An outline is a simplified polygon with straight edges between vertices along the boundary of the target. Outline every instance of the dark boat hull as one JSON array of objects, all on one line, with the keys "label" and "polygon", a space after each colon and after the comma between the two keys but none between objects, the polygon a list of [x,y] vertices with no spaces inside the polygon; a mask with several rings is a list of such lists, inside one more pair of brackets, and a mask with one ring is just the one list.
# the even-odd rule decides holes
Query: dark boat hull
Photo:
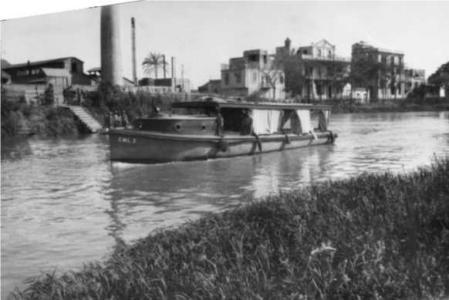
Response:
[{"label": "dark boat hull", "polygon": [[278,134],[255,137],[251,136],[227,135],[223,137],[204,135],[194,135],[166,134],[154,132],[121,129],[123,130],[110,130],[111,161],[156,163],[176,161],[199,160],[257,154],[262,153],[333,143],[336,135],[329,131],[317,133],[313,135]]}]

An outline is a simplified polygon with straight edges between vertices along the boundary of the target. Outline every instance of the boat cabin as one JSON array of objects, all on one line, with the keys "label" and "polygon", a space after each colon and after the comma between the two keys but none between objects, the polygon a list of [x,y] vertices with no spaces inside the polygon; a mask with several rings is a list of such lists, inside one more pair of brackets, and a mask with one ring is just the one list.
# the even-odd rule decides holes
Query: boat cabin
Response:
[{"label": "boat cabin", "polygon": [[326,131],[329,121],[330,107],[322,105],[271,103],[262,103],[219,101],[210,101],[174,102],[170,114],[156,114],[150,118],[138,119],[134,124],[136,129],[141,130],[178,134],[207,135],[265,135],[294,133],[298,135]]},{"label": "boat cabin", "polygon": [[279,133],[280,134],[292,133],[297,134],[308,134],[315,131],[322,132],[326,131],[329,123],[330,111],[330,107],[322,105],[298,104],[269,103],[233,102],[203,101],[195,102],[179,102],[172,105],[173,112],[177,114],[210,117],[215,118],[215,124],[220,126],[222,131],[227,134],[239,134],[243,135],[254,134],[258,135]]}]

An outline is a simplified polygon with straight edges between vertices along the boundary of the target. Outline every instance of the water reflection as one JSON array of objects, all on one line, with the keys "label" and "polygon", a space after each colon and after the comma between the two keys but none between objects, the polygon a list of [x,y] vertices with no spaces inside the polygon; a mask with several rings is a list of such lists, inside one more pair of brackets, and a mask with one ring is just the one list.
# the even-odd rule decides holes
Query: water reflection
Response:
[{"label": "water reflection", "polygon": [[109,154],[106,136],[94,136],[70,140],[24,140],[2,145],[2,219],[2,292],[3,296],[26,277],[57,267],[62,270],[80,266],[85,262],[102,258],[113,250],[114,245],[124,240],[128,242],[145,236],[154,229],[176,225],[196,218],[205,213],[223,210],[246,203],[254,197],[261,197],[320,181],[345,178],[365,172],[383,172],[387,170],[395,172],[411,171],[422,165],[429,165],[433,156],[449,156],[449,112],[425,113],[333,115],[332,127],[339,135],[336,144],[260,155],[205,161],[148,165],[140,164],[111,163],[108,158]]}]

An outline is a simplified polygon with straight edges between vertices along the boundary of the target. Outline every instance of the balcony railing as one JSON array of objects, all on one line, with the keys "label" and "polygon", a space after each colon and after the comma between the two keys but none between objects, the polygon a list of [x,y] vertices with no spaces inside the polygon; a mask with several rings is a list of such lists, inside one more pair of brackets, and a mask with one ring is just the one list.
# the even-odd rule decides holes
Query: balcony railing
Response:
[{"label": "balcony railing", "polygon": [[346,62],[350,62],[351,60],[350,58],[337,56],[325,57],[321,56],[306,55],[302,54],[301,57],[302,59],[307,60],[311,60],[330,61],[337,61]]}]

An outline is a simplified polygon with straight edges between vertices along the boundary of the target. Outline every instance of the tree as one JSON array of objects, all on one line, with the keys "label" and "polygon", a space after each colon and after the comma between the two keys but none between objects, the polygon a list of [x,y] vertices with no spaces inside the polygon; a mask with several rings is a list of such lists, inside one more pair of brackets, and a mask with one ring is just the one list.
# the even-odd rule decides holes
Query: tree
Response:
[{"label": "tree", "polygon": [[164,58],[165,57],[163,54],[150,52],[146,57],[142,63],[143,68],[145,73],[149,75],[154,71],[155,77],[157,80],[158,76],[158,70],[161,65],[164,70],[167,65],[168,65]]},{"label": "tree", "polygon": [[449,62],[447,62],[439,67],[433,74],[429,76],[428,81],[429,83],[440,87],[444,87],[445,89],[446,97],[449,98]]},{"label": "tree", "polygon": [[[262,69],[261,71],[264,77],[263,76],[262,82],[266,82],[272,90],[272,101],[276,100],[276,86],[278,82],[279,82],[283,83],[284,77],[284,73],[281,66],[281,61],[276,56],[272,56],[266,67],[267,68]],[[263,89],[263,85],[262,83],[262,87]]]}]

